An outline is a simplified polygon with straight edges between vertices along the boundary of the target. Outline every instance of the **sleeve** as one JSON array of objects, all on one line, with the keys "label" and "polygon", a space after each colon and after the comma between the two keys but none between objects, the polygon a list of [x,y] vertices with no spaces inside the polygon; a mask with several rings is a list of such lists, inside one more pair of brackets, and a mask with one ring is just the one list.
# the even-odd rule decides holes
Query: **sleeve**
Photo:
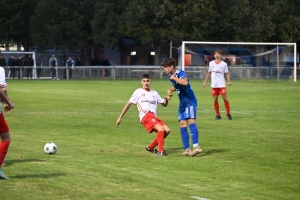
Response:
[{"label": "sleeve", "polygon": [[178,77],[181,79],[185,79],[183,78],[187,79],[188,79],[188,78],[185,72],[184,71],[180,71],[178,75]]},{"label": "sleeve", "polygon": [[3,67],[0,67],[0,88],[6,88],[7,84],[5,78],[5,72]]},{"label": "sleeve", "polygon": [[212,71],[211,68],[212,63],[210,61],[209,64],[208,72],[211,72]]},{"label": "sleeve", "polygon": [[157,103],[163,103],[164,102],[164,98],[163,100],[162,98],[159,94],[159,93],[155,91],[157,99]]},{"label": "sleeve", "polygon": [[129,102],[134,103],[132,104],[137,104],[139,97],[139,91],[137,88],[137,91],[136,89],[129,100]]},{"label": "sleeve", "polygon": [[228,66],[226,62],[224,62],[224,72],[226,73],[230,72],[228,70]]}]

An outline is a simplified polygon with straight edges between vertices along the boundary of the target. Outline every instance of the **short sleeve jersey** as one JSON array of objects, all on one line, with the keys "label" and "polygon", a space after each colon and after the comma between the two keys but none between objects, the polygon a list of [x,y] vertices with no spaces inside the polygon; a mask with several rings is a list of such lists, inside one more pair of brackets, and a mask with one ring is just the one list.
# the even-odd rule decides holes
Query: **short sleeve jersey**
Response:
[{"label": "short sleeve jersey", "polygon": [[155,114],[156,117],[158,115],[156,114],[157,108],[157,104],[159,103],[163,103],[164,101],[158,93],[154,90],[150,90],[148,91],[144,89],[141,88],[137,89],[136,89],[129,100],[129,102],[130,102],[137,105],[137,108],[139,112],[140,122],[144,116],[149,112],[151,112]]},{"label": "short sleeve jersey", "polygon": [[[6,88],[7,84],[6,85],[5,75],[5,71],[3,67],[0,67],[0,89],[5,88]],[[2,111],[2,106],[0,101],[0,114]]]},{"label": "short sleeve jersey", "polygon": [[[179,112],[181,112],[185,111],[187,104],[197,106],[197,99],[195,95],[189,82],[187,86],[181,85],[179,84],[175,81],[170,79],[171,74],[169,74],[168,77],[176,91],[178,95],[180,103],[179,104]],[[176,77],[182,79],[186,78],[187,80],[188,78],[185,72],[182,70],[177,69],[174,75]]]},{"label": "short sleeve jersey", "polygon": [[210,61],[209,66],[208,72],[211,72],[211,87],[214,88],[219,88],[226,87],[225,81],[225,77],[224,77],[227,72],[228,74],[228,70],[227,63],[223,61],[219,62],[221,63],[216,63],[214,59],[213,61]]}]

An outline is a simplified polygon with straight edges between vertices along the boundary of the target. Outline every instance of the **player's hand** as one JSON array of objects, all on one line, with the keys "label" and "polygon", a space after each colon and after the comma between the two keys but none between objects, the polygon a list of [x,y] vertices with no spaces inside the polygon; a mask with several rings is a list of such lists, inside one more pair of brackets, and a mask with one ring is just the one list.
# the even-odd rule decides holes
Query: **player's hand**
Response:
[{"label": "player's hand", "polygon": [[207,83],[205,81],[203,84],[203,88],[205,88]]},{"label": "player's hand", "polygon": [[231,82],[229,80],[228,85],[231,86]]},{"label": "player's hand", "polygon": [[174,80],[175,78],[174,74],[173,76],[172,74],[169,78],[170,80]]},{"label": "player's hand", "polygon": [[121,122],[121,119],[119,119],[116,121],[116,125],[118,128]]},{"label": "player's hand", "polygon": [[170,99],[171,101],[171,99],[170,95],[167,95],[166,97],[165,95],[165,99],[169,101]]},{"label": "player's hand", "polygon": [[172,91],[171,90],[167,90],[168,96],[170,97],[174,96],[172,94]]},{"label": "player's hand", "polygon": [[11,104],[4,104],[4,109],[6,113],[11,113],[12,110],[15,106],[15,104],[11,102],[9,103]]}]

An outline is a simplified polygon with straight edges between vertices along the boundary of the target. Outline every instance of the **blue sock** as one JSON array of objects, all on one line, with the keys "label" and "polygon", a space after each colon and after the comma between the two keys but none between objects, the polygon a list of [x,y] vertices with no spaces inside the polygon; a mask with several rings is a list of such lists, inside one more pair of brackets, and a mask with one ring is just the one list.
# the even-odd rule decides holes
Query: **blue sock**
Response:
[{"label": "blue sock", "polygon": [[180,129],[182,141],[184,149],[190,148],[189,141],[189,136],[188,132],[187,127],[181,127]]},{"label": "blue sock", "polygon": [[198,136],[199,134],[198,129],[195,123],[191,124],[189,126],[191,132],[192,142],[195,148],[196,145],[198,145]]}]

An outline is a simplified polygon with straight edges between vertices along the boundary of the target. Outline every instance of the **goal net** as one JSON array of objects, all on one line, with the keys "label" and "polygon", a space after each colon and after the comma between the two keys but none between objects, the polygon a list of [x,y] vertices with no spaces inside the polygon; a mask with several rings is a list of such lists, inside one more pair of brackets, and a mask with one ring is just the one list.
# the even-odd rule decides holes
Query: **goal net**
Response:
[{"label": "goal net", "polygon": [[205,77],[208,69],[208,65],[211,60],[214,60],[214,51],[218,49],[223,51],[222,60],[227,63],[232,78],[248,79],[261,78],[275,78],[279,79],[284,78],[293,79],[296,83],[297,73],[297,63],[299,63],[299,55],[296,51],[296,43],[261,43],[239,42],[206,42],[184,41],[178,51],[178,66],[182,68],[183,70],[191,72],[189,69],[193,69],[198,68],[197,72],[201,71],[201,77]]}]

